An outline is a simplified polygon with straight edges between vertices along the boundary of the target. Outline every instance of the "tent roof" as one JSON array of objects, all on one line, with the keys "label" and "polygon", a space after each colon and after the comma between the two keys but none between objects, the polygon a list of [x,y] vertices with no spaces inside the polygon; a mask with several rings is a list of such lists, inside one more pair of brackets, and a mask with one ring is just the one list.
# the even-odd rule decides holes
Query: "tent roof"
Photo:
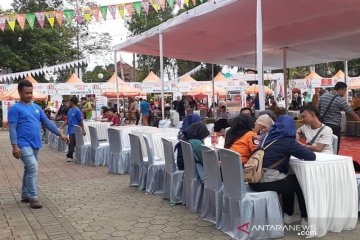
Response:
[{"label": "tent roof", "polygon": [[37,82],[31,75],[27,75],[25,79],[23,80],[28,80],[29,81],[33,84],[38,84],[38,80]]},{"label": "tent roof", "polygon": [[[360,1],[356,0],[291,0],[262,0],[264,53],[264,65],[265,69],[283,68],[283,48],[287,47],[287,66],[292,67],[334,61],[342,61],[360,57],[360,49],[357,45],[360,41]],[[164,56],[173,58],[234,66],[239,66],[251,68],[256,68],[256,0],[212,0],[183,13],[143,33],[115,46],[115,50],[159,56],[159,32],[163,33],[164,51]],[[221,29],[221,36],[219,37],[219,29]]]},{"label": "tent roof", "polygon": [[107,82],[108,83],[116,83],[116,79],[118,79],[119,83],[126,83],[118,76],[117,75],[114,71],[114,73],[111,77]]},{"label": "tent roof", "polygon": [[[121,84],[123,85],[119,86],[119,96],[122,97],[130,97],[134,96],[147,95],[139,89],[131,86],[127,84]],[[117,97],[117,93],[116,89],[113,89],[102,93],[103,96],[111,97],[113,98]]]},{"label": "tent roof", "polygon": [[188,74],[187,74],[183,76],[179,79],[179,82],[195,82],[197,81]]},{"label": "tent roof", "polygon": [[308,74],[305,78],[306,79],[322,79],[322,77],[315,72],[312,72]]},{"label": "tent roof", "polygon": [[[254,84],[250,86],[246,89],[246,93],[249,94],[255,94],[259,92],[259,88],[257,84]],[[272,94],[273,91],[269,88],[269,87],[265,86],[264,87],[265,94]]]},{"label": "tent roof", "polygon": [[143,81],[144,82],[160,82],[160,79],[152,70],[148,75]]},{"label": "tent roof", "polygon": [[[203,85],[191,90],[185,94],[192,95],[204,95],[202,96],[208,95],[212,95],[213,93],[213,88],[211,82],[208,83],[210,84],[207,84]],[[227,91],[225,89],[217,87],[214,88],[215,91],[214,91],[216,95],[226,95],[227,93]]]},{"label": "tent roof", "polygon": [[[17,88],[3,94],[1,97],[2,100],[20,100],[20,96],[19,95],[18,90]],[[36,91],[33,91],[33,100],[45,100],[49,97],[47,95],[40,93]]]},{"label": "tent roof", "polygon": [[83,81],[78,78],[74,72],[65,83],[69,83],[74,84],[79,83],[83,83]]},{"label": "tent roof", "polygon": [[220,72],[218,72],[218,73],[214,78],[215,81],[222,81],[226,80],[225,76]]},{"label": "tent roof", "polygon": [[340,79],[344,79],[345,78],[345,74],[342,70],[338,70],[338,72],[331,78]]}]

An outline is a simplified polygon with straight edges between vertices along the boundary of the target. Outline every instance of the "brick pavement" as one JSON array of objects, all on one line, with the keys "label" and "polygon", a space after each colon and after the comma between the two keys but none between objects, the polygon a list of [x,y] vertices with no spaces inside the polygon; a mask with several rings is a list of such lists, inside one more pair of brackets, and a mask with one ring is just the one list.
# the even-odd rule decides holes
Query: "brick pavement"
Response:
[{"label": "brick pavement", "polygon": [[[72,163],[66,163],[65,154],[50,150],[47,145],[40,151],[39,178],[39,195],[44,204],[44,208],[35,210],[20,202],[20,191],[23,168],[21,161],[12,158],[7,132],[0,132],[0,239],[95,239],[215,239],[229,239],[229,237],[218,230],[211,224],[200,219],[198,214],[191,213],[184,207],[178,205],[174,207],[170,206],[169,202],[162,200],[160,196],[151,195],[140,192],[135,188],[128,187],[128,175],[120,175],[108,174],[106,167],[96,167],[84,166]],[[360,239],[359,223],[355,231],[346,231],[340,234],[332,233],[327,235],[324,239]],[[299,239],[295,232],[288,232],[285,239]]]}]

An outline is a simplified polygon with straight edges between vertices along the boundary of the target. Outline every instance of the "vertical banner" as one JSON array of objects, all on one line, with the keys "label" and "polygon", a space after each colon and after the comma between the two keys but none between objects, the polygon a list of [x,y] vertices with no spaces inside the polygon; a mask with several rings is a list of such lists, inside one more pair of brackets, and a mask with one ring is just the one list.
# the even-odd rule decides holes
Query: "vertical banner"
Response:
[{"label": "vertical banner", "polygon": [[99,14],[100,8],[98,7],[92,7],[91,10],[93,16],[95,17],[96,21],[99,21]]},{"label": "vertical banner", "polygon": [[114,20],[116,16],[116,5],[109,5],[108,8],[109,12],[110,12],[112,17],[113,17]]},{"label": "vertical banner", "polygon": [[55,11],[48,11],[50,12],[46,12],[45,14],[51,27],[53,28],[55,20]]},{"label": "vertical banner", "polygon": [[161,8],[164,13],[166,5],[166,0],[159,0]]},{"label": "vertical banner", "polygon": [[101,14],[104,20],[106,21],[107,15],[107,6],[101,6],[100,9]]},{"label": "vertical banner", "polygon": [[0,28],[4,33],[6,22],[6,17],[4,16],[0,16]]},{"label": "vertical banner", "polygon": [[42,29],[44,27],[45,17],[45,13],[43,12],[36,12],[35,14],[39,24]]},{"label": "vertical banner", "polygon": [[130,17],[131,17],[134,11],[133,4],[131,3],[126,3],[125,6],[126,9]]},{"label": "vertical banner", "polygon": [[117,7],[119,14],[123,19],[125,15],[125,9],[124,11],[125,5],[123,4],[118,4]]},{"label": "vertical banner", "polygon": [[141,3],[144,10],[147,15],[149,12],[149,7],[150,3],[149,5],[149,0],[143,0],[142,3]]},{"label": "vertical banner", "polygon": [[8,24],[13,31],[14,31],[16,22],[16,15],[12,14],[14,15],[8,15],[7,14],[6,19],[8,23]]},{"label": "vertical banner", "polygon": [[135,11],[138,15],[139,17],[141,14],[142,6],[141,2],[134,2],[133,5],[133,9],[134,7]]},{"label": "vertical banner", "polygon": [[26,19],[28,23],[32,30],[34,29],[35,18],[35,14],[33,13],[29,13],[27,14],[26,15]]},{"label": "vertical banner", "polygon": [[72,21],[74,17],[74,11],[72,10],[65,10],[64,13],[65,18],[67,22],[69,25],[70,26],[72,26]]},{"label": "vertical banner", "polygon": [[83,11],[85,18],[86,22],[89,22],[91,19],[91,14],[92,12],[90,8],[84,8]]},{"label": "vertical banner", "polygon": [[11,100],[12,101],[5,100],[3,101],[2,102],[2,108],[3,124],[3,128],[7,128],[8,126],[8,112],[11,106],[15,104],[15,101]]},{"label": "vertical banner", "polygon": [[63,18],[64,14],[63,11],[57,11],[56,13],[55,11],[55,16],[58,23],[61,28],[63,21],[64,16]]},{"label": "vertical banner", "polygon": [[25,14],[16,14],[16,16],[17,22],[18,22],[21,29],[24,30],[26,19]]}]

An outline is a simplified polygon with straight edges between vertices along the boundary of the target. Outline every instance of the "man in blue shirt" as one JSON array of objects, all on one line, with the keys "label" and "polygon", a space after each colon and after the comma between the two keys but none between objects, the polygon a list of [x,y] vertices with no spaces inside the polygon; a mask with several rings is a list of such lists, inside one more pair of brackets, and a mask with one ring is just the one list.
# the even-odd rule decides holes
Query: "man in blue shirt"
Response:
[{"label": "man in blue shirt", "polygon": [[68,143],[68,138],[57,129],[56,125],[50,121],[40,107],[36,104],[32,103],[33,87],[31,82],[27,80],[19,81],[18,90],[20,98],[20,101],[14,105],[9,109],[8,116],[10,138],[13,149],[13,156],[18,159],[22,160],[25,166],[22,189],[22,202],[30,203],[31,208],[41,208],[42,204],[38,199],[37,191],[38,159],[38,152],[42,145],[41,142],[41,135],[40,131],[42,123],[45,127],[58,136],[64,141]]},{"label": "man in blue shirt", "polygon": [[147,126],[148,126],[148,120],[150,108],[149,103],[144,99],[141,98],[139,99],[140,103],[140,110],[142,117],[142,125]]},{"label": "man in blue shirt", "polygon": [[68,124],[68,131],[70,142],[67,155],[66,155],[68,159],[68,163],[73,161],[73,157],[74,149],[76,145],[75,130],[74,125],[81,126],[84,137],[86,133],[84,129],[83,118],[82,112],[81,111],[77,106],[79,99],[75,96],[73,96],[70,100],[70,108],[67,115],[67,119],[61,127],[62,130],[66,124],[67,126]]}]

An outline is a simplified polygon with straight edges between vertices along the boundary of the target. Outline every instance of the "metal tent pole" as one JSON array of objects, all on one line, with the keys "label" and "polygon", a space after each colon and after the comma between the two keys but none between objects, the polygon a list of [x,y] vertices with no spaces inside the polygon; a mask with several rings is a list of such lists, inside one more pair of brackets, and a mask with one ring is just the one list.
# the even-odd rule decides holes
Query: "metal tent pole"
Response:
[{"label": "metal tent pole", "polygon": [[160,69],[161,87],[161,102],[162,118],[164,121],[165,117],[165,111],[164,94],[164,71],[163,54],[163,37],[162,33],[159,33],[159,40],[160,58]]},{"label": "metal tent pole", "polygon": [[[348,61],[346,61],[348,60],[344,61],[344,68],[345,72],[344,70],[345,73],[344,80],[348,87],[349,89],[349,85],[348,72]],[[349,95],[347,91],[346,96],[346,100],[348,103],[349,99]]]},{"label": "metal tent pole", "polygon": [[263,67],[263,39],[262,18],[262,0],[257,0],[257,4],[256,25],[256,36],[257,62],[258,81],[259,93],[259,104],[260,110],[265,110],[265,102],[264,85],[263,78],[264,80]]},{"label": "metal tent pole", "polygon": [[285,109],[287,115],[288,113],[288,109],[289,105],[287,93],[288,87],[288,80],[287,63],[287,48],[283,48],[283,69],[284,81],[284,85],[285,103]]},{"label": "metal tent pole", "polygon": [[119,84],[117,72],[118,71],[117,66],[117,53],[115,49],[114,54],[114,68],[116,79],[116,84],[117,100],[117,112],[119,113],[120,108],[119,93]]}]

